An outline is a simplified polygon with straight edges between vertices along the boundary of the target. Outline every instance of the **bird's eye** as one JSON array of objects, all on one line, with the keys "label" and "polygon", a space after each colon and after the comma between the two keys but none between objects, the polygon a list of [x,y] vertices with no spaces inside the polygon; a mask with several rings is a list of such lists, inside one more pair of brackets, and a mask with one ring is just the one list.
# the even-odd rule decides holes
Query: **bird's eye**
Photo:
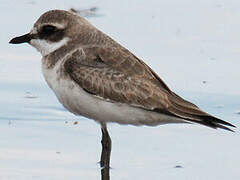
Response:
[{"label": "bird's eye", "polygon": [[47,35],[54,34],[52,33],[56,32],[57,28],[54,26],[50,25],[46,25],[42,27],[41,32],[42,34]]}]

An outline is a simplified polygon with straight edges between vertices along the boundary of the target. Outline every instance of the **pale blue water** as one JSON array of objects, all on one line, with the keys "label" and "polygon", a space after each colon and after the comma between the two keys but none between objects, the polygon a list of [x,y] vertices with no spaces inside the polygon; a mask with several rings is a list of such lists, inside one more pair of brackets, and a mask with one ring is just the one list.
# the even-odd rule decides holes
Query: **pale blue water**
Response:
[{"label": "pale blue water", "polygon": [[[232,0],[191,2],[187,0],[179,1],[175,0],[165,1],[126,1],[89,1],[85,0],[67,1],[12,1],[0,0],[1,31],[0,37],[0,161],[1,179],[88,179],[100,179],[100,170],[97,163],[100,155],[100,127],[91,120],[81,117],[76,117],[65,110],[58,102],[53,93],[47,86],[41,74],[40,57],[39,53],[28,45],[13,46],[7,43],[11,38],[28,32],[37,18],[46,10],[58,8],[67,9],[72,7],[79,8],[100,7],[98,12],[101,16],[88,18],[91,22],[132,51],[154,69],[175,92],[196,104],[207,112],[230,122],[239,127],[240,113],[240,87],[239,83],[240,75],[240,41],[239,37],[240,2]],[[215,179],[238,180],[240,176],[239,168],[240,164],[240,152],[239,129],[234,134],[221,130],[217,131],[196,125],[169,125],[152,128],[144,127],[123,126],[112,124],[109,127],[113,142],[112,165],[111,175],[113,180],[148,179]],[[72,125],[77,119],[79,124]],[[178,165],[184,168],[173,168]]]}]

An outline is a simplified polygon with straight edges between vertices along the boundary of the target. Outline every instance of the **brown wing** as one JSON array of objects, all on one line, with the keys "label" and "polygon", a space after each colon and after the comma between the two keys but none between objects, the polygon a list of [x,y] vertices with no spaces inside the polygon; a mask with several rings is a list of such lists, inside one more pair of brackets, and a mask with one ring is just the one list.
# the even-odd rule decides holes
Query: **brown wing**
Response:
[{"label": "brown wing", "polygon": [[171,91],[155,72],[142,61],[127,50],[123,48],[99,47],[89,47],[80,50],[76,50],[72,55],[65,63],[64,67],[72,79],[80,85],[84,90],[101,98],[116,102],[129,104],[133,106],[140,107],[144,109],[167,114],[173,116],[179,117],[192,122],[195,122],[215,128],[221,128],[231,130],[222,125],[234,126],[229,123],[214,117],[202,111],[195,105],[183,99]]},{"label": "brown wing", "polygon": [[[114,52],[108,51],[108,56],[105,51],[109,49],[99,48],[87,48],[82,51],[80,50],[75,51],[71,57],[66,61],[64,66],[66,70],[72,79],[76,82],[86,91],[99,97],[112,101],[121,103],[125,103],[129,104],[133,106],[141,107],[148,110],[152,110],[156,108],[165,109],[169,104],[165,90],[160,88],[155,84],[150,81],[155,79],[150,76],[150,72],[143,65],[136,61],[135,63],[131,62],[129,58],[123,54],[114,54]],[[122,62],[116,62],[117,59],[122,60]],[[85,57],[82,59],[78,57]]]}]

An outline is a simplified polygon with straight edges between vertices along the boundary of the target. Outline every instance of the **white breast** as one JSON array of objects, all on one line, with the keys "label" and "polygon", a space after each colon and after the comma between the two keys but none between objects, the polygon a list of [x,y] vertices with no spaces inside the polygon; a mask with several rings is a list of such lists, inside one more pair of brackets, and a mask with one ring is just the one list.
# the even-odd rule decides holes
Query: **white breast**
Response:
[{"label": "white breast", "polygon": [[71,112],[77,115],[81,115],[95,120],[99,122],[116,122],[122,124],[145,125],[154,125],[170,123],[175,123],[184,122],[180,119],[176,118],[165,115],[161,115],[158,113],[144,110],[140,108],[133,107],[126,104],[116,103],[110,102],[97,97],[86,92],[81,88],[73,81],[68,77],[60,77],[61,74],[59,70],[61,66],[61,61],[58,62],[53,69],[47,69],[43,63],[42,70],[45,78],[48,84],[55,93],[58,99],[63,105],[66,108]]}]

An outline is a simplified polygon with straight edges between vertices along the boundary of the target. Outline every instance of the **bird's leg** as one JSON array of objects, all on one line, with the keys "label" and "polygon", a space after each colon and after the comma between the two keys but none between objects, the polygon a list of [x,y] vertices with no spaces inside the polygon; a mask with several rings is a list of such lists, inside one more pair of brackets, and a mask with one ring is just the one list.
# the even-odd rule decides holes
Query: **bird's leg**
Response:
[{"label": "bird's leg", "polygon": [[111,139],[107,130],[107,128],[106,123],[101,123],[102,137],[101,144],[102,142],[102,148],[101,159],[100,164],[102,169],[107,169],[109,172],[110,164],[111,147]]},{"label": "bird's leg", "polygon": [[102,142],[102,150],[100,164],[102,169],[101,170],[101,180],[110,180],[110,175],[109,171],[110,167],[110,162],[111,146],[111,139],[107,130],[107,128],[106,123],[101,123],[102,137],[101,144]]}]

